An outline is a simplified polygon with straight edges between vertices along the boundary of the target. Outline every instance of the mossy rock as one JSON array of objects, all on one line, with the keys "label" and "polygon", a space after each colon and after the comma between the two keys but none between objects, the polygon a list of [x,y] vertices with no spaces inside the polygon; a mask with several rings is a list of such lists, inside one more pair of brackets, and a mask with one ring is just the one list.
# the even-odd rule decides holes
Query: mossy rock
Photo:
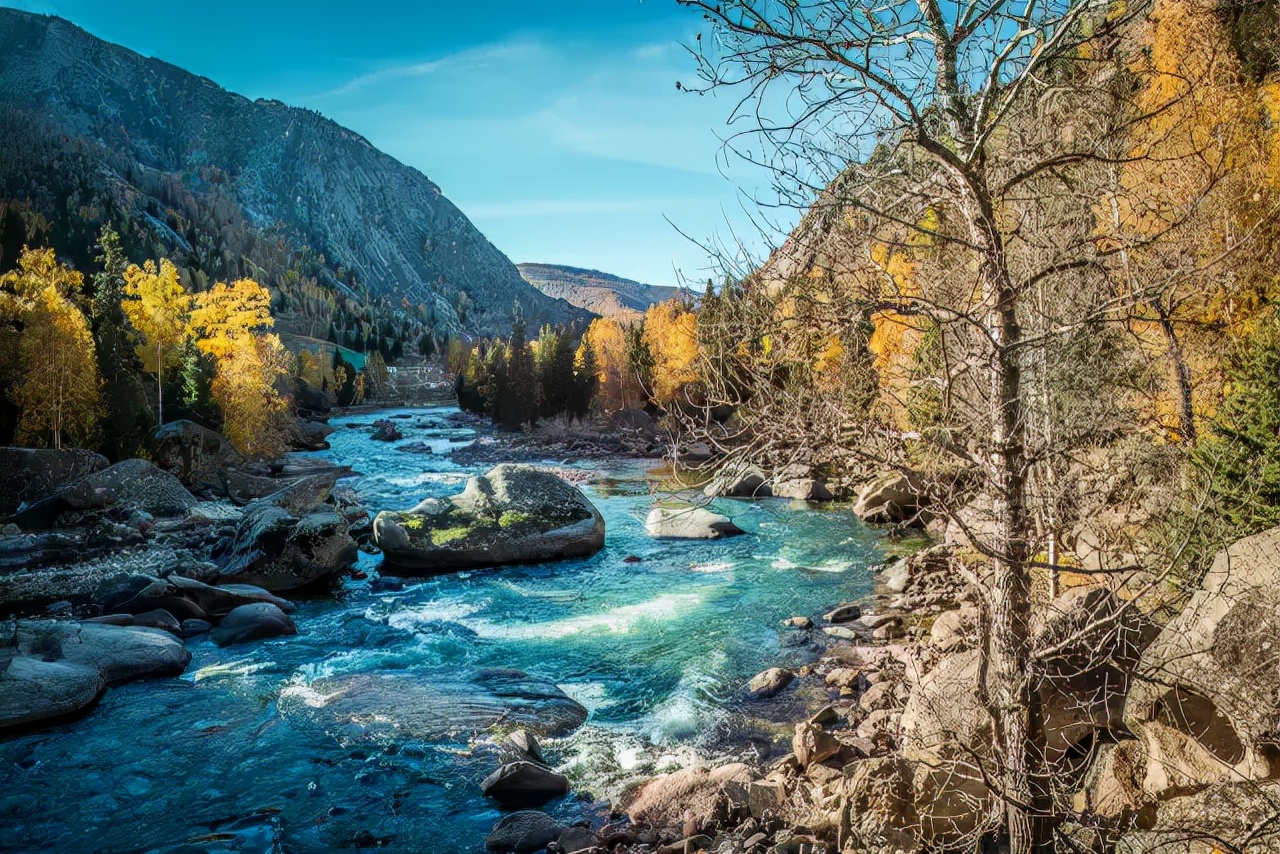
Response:
[{"label": "mossy rock", "polygon": [[585,557],[602,549],[604,541],[604,520],[595,508],[577,488],[554,475],[531,468],[502,464],[484,475],[471,478],[462,493],[445,499],[428,499],[406,512],[381,511],[374,521],[374,540],[385,555],[386,563],[398,571],[431,574],[470,568]]}]

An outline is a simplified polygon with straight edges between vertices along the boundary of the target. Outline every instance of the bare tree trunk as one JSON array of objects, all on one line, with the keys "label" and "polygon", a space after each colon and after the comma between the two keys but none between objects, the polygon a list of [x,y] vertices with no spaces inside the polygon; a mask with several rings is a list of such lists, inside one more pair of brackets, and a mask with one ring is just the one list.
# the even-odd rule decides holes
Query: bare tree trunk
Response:
[{"label": "bare tree trunk", "polygon": [[994,300],[990,333],[992,340],[990,391],[991,442],[990,478],[996,527],[989,606],[990,628],[987,639],[984,698],[992,716],[1011,854],[1027,854],[1048,850],[1050,831],[1043,768],[1044,731],[1038,696],[1031,674],[1030,647],[1031,589],[1027,561],[1027,520],[1022,383],[1017,347],[1021,334],[1017,318],[1017,295],[1004,261],[1003,248],[992,217],[984,216],[988,294]]},{"label": "bare tree trunk", "polygon": [[1170,314],[1160,300],[1153,300],[1148,303],[1157,314],[1166,342],[1169,356],[1175,367],[1179,398],[1179,429],[1183,442],[1189,447],[1193,447],[1198,439],[1194,418],[1192,379]]},{"label": "bare tree trunk", "polygon": [[163,426],[163,399],[162,376],[161,345],[157,342],[157,383],[158,399],[157,416],[158,418],[157,429]]}]

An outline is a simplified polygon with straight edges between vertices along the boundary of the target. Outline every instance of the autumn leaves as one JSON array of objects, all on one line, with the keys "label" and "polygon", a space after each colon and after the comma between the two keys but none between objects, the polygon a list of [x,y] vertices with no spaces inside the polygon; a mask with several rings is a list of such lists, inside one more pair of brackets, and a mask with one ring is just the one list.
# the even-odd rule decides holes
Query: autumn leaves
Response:
[{"label": "autumn leaves", "polygon": [[[168,259],[136,265],[117,265],[118,280],[98,282],[95,303],[119,293],[118,307],[129,326],[128,333],[144,371],[157,377],[158,421],[163,424],[163,388],[176,370],[212,371],[211,396],[222,416],[225,435],[246,455],[270,457],[284,450],[288,427],[285,415],[287,402],[274,387],[277,379],[288,374],[290,358],[276,335],[269,332],[273,324],[268,290],[250,279],[216,284],[207,291],[191,295],[183,285],[177,267]],[[103,410],[100,372],[91,329],[83,308],[89,304],[82,275],[59,264],[52,249],[25,249],[16,269],[0,278],[0,316],[21,326],[11,402],[20,408],[19,441],[90,444]]]}]

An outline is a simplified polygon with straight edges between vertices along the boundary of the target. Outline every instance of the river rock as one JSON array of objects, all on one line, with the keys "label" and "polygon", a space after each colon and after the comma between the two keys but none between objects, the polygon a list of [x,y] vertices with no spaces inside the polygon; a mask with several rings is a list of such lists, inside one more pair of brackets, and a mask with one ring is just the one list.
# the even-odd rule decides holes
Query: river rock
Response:
[{"label": "river rock", "polygon": [[692,506],[668,506],[660,505],[652,508],[646,518],[645,528],[648,535],[655,538],[684,539],[718,539],[745,533],[728,518],[702,507]]},{"label": "river rock", "polygon": [[763,471],[757,466],[740,462],[730,462],[721,468],[704,488],[704,494],[708,497],[732,497],[751,498],[768,497],[774,494],[767,482]]},{"label": "river rock", "polygon": [[155,516],[171,516],[185,514],[198,502],[175,476],[148,461],[140,459],[129,459],[87,476],[69,485],[59,493],[59,497],[73,508],[79,510],[119,507],[142,510]]},{"label": "river rock", "polygon": [[134,615],[134,625],[160,629],[175,635],[181,635],[181,623],[174,615],[167,610],[159,608]]},{"label": "river rock", "polygon": [[1141,782],[1149,796],[1163,799],[1227,781],[1255,781],[1275,776],[1277,722],[1280,718],[1280,669],[1275,664],[1280,637],[1280,527],[1237,541],[1215,557],[1212,566],[1181,612],[1166,626],[1142,656],[1124,711],[1124,722],[1141,740],[1147,754]]},{"label": "river rock", "polygon": [[842,748],[841,743],[819,725],[803,721],[797,724],[792,741],[793,752],[801,768],[807,768],[839,754]]},{"label": "river rock", "polygon": [[269,602],[288,614],[295,608],[292,602],[276,596],[263,588],[247,584],[230,584],[212,585],[196,580],[175,574],[169,576],[165,581],[179,594],[196,603],[210,617],[223,617],[239,606],[259,602]]},{"label": "river rock", "polygon": [[833,495],[826,484],[814,477],[808,467],[796,465],[786,467],[776,473],[771,483],[772,493],[775,497],[805,501],[823,502],[833,500]]},{"label": "river rock", "polygon": [[837,624],[855,621],[862,617],[862,608],[856,604],[845,604],[837,607],[823,615],[823,619],[829,623]]},{"label": "river rock", "polygon": [[331,448],[327,437],[336,431],[325,422],[309,419],[298,419],[295,428],[291,443],[296,450],[309,451],[325,450]]},{"label": "river rock", "polygon": [[15,622],[0,640],[0,662],[4,668],[0,676],[0,729],[56,718],[80,710],[93,702],[105,687],[144,677],[180,675],[190,660],[190,654],[171,634],[155,629],[69,621],[32,620]]},{"label": "river rock", "polygon": [[788,686],[794,680],[795,675],[792,671],[781,668],[775,667],[766,670],[753,677],[748,684],[748,690],[751,696],[756,699],[764,699],[776,695]]},{"label": "river rock", "polygon": [[231,543],[220,556],[219,569],[222,578],[276,592],[303,587],[346,570],[355,563],[358,548],[343,517],[328,505],[319,504],[308,510],[301,509],[311,498],[332,488],[327,478],[305,478],[286,488],[246,506]]},{"label": "river rock", "polygon": [[486,849],[493,852],[515,852],[521,854],[542,850],[550,843],[558,839],[566,828],[544,813],[536,810],[523,810],[506,815],[494,825],[486,840]]},{"label": "river rock", "polygon": [[480,733],[497,724],[524,728],[551,737],[563,736],[578,728],[587,719],[587,710],[548,681],[515,670],[487,669],[472,672],[449,669],[404,672],[379,672],[346,674],[316,680],[305,694],[281,696],[285,711],[324,718],[327,727],[336,724],[352,727],[362,737],[384,737],[398,742],[406,738],[432,741],[456,735]]},{"label": "river rock", "polygon": [[374,422],[371,438],[376,441],[395,441],[403,438],[402,434],[393,422],[389,420],[383,419]]},{"label": "river rock", "polygon": [[65,661],[48,661],[41,657],[12,654],[12,650],[0,650],[0,731],[72,714],[91,705],[105,689],[106,682],[101,672],[92,666]]},{"label": "river rock", "polygon": [[93,601],[102,607],[104,613],[123,613],[136,614],[160,607],[159,602],[172,597],[177,593],[176,588],[166,580],[149,575],[120,573],[105,579],[99,584],[93,595]]},{"label": "river rock", "polygon": [[227,646],[280,636],[297,634],[297,629],[291,618],[275,605],[268,602],[257,602],[236,607],[212,630],[212,637],[219,646]]},{"label": "river rock", "polygon": [[483,475],[470,478],[462,494],[443,499],[428,499],[406,512],[381,511],[374,520],[374,542],[385,553],[387,564],[400,570],[429,574],[467,568],[585,557],[603,548],[605,529],[603,517],[578,489],[557,476],[527,467],[502,464]]},{"label": "river rock", "polygon": [[31,504],[54,495],[69,484],[85,476],[106,469],[110,463],[103,455],[84,449],[38,449],[11,447],[0,447],[0,518],[12,514],[23,504]]},{"label": "river rock", "polygon": [[692,820],[699,826],[706,826],[713,820],[727,819],[736,801],[743,801],[745,789],[752,777],[751,769],[743,763],[734,763],[714,768],[697,767],[684,769],[650,779],[638,788],[624,795],[622,807],[635,824],[647,824],[660,827]]},{"label": "river rock", "polygon": [[210,633],[214,626],[206,620],[200,619],[187,619],[182,621],[180,628],[179,636],[186,640],[195,637]]},{"label": "river rock", "polygon": [[189,489],[198,493],[223,496],[227,494],[224,472],[242,463],[244,459],[231,442],[220,433],[185,419],[167,423],[157,430],[153,437],[152,458],[157,465],[173,474]]},{"label": "river rock", "polygon": [[108,684],[117,684],[143,677],[179,675],[190,661],[190,653],[168,632],[146,627],[127,627],[69,621],[46,621],[32,620],[17,622],[14,640],[18,654],[40,655],[53,660],[64,660],[93,667],[101,673]]},{"label": "river rock", "polygon": [[897,472],[888,472],[877,476],[860,489],[853,511],[860,518],[868,522],[883,524],[895,524],[914,520],[928,501],[923,488],[914,476]]},{"label": "river rock", "polygon": [[570,786],[567,778],[540,764],[524,761],[518,761],[504,765],[484,779],[481,785],[483,793],[498,802],[503,808],[540,806],[551,800],[568,794]]}]

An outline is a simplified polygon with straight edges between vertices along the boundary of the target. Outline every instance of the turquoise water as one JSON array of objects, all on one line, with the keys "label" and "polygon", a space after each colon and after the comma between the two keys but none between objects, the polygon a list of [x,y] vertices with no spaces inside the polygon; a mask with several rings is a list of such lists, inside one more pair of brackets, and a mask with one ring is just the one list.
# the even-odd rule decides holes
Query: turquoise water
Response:
[{"label": "turquoise water", "polygon": [[[879,536],[844,511],[815,509],[780,501],[719,501],[714,505],[751,533],[722,542],[658,542],[645,536],[642,523],[657,486],[636,460],[582,463],[584,491],[607,519],[606,548],[591,559],[460,573],[419,580],[376,582],[380,558],[361,554],[371,580],[345,582],[340,597],[305,600],[294,615],[300,635],[220,651],[208,640],[192,640],[193,663],[182,679],[133,684],[109,691],[97,709],[81,720],[0,743],[0,850],[164,850],[190,842],[194,850],[317,850],[482,851],[484,837],[500,814],[480,793],[478,783],[499,761],[487,737],[393,738],[325,715],[315,682],[326,677],[399,671],[433,684],[485,667],[515,668],[549,679],[591,711],[582,730],[546,745],[547,758],[573,780],[576,793],[547,809],[562,818],[603,820],[608,810],[599,800],[646,773],[736,752],[749,752],[768,739],[752,718],[785,717],[786,705],[743,704],[742,685],[757,671],[780,662],[801,663],[816,654],[804,636],[779,625],[791,614],[811,614],[870,592],[867,565],[879,558]],[[388,412],[335,419],[329,457],[364,474],[351,483],[371,509],[403,509],[428,496],[454,493],[470,471],[449,461],[445,452],[470,440],[470,430],[438,425],[449,410],[408,410],[414,417],[396,421],[406,439],[390,445],[371,441],[364,426]],[[376,712],[394,727],[395,706]]]}]

